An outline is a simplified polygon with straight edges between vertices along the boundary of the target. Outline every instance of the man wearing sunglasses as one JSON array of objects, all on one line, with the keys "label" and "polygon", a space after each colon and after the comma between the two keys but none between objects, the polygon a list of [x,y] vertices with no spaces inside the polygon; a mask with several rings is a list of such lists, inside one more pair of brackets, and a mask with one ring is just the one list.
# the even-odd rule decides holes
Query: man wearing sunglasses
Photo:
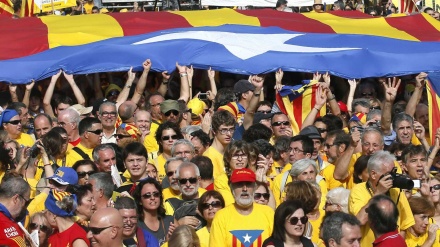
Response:
[{"label": "man wearing sunglasses", "polygon": [[92,160],[93,154],[93,149],[97,146],[101,144],[101,140],[103,132],[102,125],[98,118],[88,117],[80,121],[79,126],[80,143],[75,147],[72,150],[76,152],[80,157],[78,160],[84,159],[88,159]]},{"label": "man wearing sunglasses", "polygon": [[16,176],[6,175],[0,184],[0,241],[1,245],[14,247],[19,246],[26,246],[25,236],[18,223],[16,220],[20,215],[22,211],[25,211],[30,201],[30,188],[27,182],[21,176]]},{"label": "man wearing sunglasses", "polygon": [[163,122],[168,121],[175,123],[179,125],[182,120],[182,115],[180,111],[179,103],[175,100],[164,100],[160,105],[160,109],[162,116],[162,120]]},{"label": "man wearing sunglasses", "polygon": [[274,135],[273,138],[274,142],[278,137],[282,136],[285,136],[292,137],[292,132],[293,134],[292,128],[290,122],[288,118],[284,113],[278,112],[276,113],[274,113],[274,114],[271,121],[272,130]]},{"label": "man wearing sunglasses", "polygon": [[235,201],[234,203],[218,211],[215,216],[211,226],[210,237],[210,246],[226,246],[230,247],[235,246],[240,243],[247,246],[261,246],[264,240],[268,238],[271,234],[273,229],[274,212],[269,206],[258,204],[254,202],[254,192],[256,188],[256,175],[251,169],[244,168],[234,170],[230,178],[231,188]]},{"label": "man wearing sunglasses", "polygon": [[109,208],[98,209],[92,216],[89,225],[89,230],[86,236],[90,239],[91,246],[100,247],[119,247],[123,246],[123,219],[121,215],[116,208]]}]

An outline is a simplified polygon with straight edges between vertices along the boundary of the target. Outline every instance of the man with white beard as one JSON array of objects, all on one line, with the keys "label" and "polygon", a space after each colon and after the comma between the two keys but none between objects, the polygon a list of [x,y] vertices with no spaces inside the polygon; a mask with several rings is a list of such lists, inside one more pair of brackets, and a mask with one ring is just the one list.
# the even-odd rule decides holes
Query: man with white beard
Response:
[{"label": "man with white beard", "polygon": [[200,176],[200,172],[197,166],[193,163],[184,160],[179,166],[176,171],[175,177],[178,183],[179,189],[181,193],[178,197],[173,197],[166,200],[164,206],[167,215],[174,215],[175,220],[177,221],[179,225],[189,225],[193,227],[197,230],[205,226],[206,222],[197,212],[197,206],[199,197],[207,190],[199,191]]},{"label": "man with white beard", "polygon": [[210,246],[214,247],[218,246],[227,247],[237,246],[240,242],[242,246],[261,246],[264,240],[271,236],[273,228],[274,212],[269,206],[258,204],[254,202],[254,192],[256,188],[256,175],[252,170],[245,168],[234,170],[230,178],[231,188],[235,201],[236,202],[218,211],[216,214],[211,227],[210,236]]}]

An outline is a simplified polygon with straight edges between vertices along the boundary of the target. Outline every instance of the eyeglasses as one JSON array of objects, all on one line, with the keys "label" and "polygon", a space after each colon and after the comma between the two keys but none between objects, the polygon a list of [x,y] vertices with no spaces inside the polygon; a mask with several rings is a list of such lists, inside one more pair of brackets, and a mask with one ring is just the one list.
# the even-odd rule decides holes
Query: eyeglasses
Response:
[{"label": "eyeglasses", "polygon": [[173,176],[176,172],[177,171],[170,171],[165,174],[169,177]]},{"label": "eyeglasses", "polygon": [[271,113],[271,110],[264,111],[262,110],[260,111],[256,111],[262,113],[267,114]]},{"label": "eyeglasses", "polygon": [[102,129],[98,129],[96,130],[88,130],[86,131],[92,133],[96,135],[101,135],[103,131]]},{"label": "eyeglasses", "polygon": [[95,227],[89,227],[90,232],[94,235],[98,235],[103,231],[111,227],[112,227],[114,226],[110,226],[106,227],[101,227],[103,228]]},{"label": "eyeglasses", "polygon": [[239,158],[244,159],[248,159],[248,156],[246,154],[242,153],[243,154],[234,154],[231,158],[234,160],[238,160]]},{"label": "eyeglasses", "polygon": [[95,173],[95,171],[90,171],[86,172],[77,172],[78,178],[86,178],[84,177],[89,176]]},{"label": "eyeglasses", "polygon": [[213,201],[210,203],[202,203],[201,205],[201,209],[204,210],[211,208],[209,207],[216,208],[220,208],[222,205],[220,201]]},{"label": "eyeglasses", "polygon": [[118,139],[128,138],[132,136],[130,135],[118,134],[114,134],[113,136]]},{"label": "eyeglasses", "polygon": [[193,177],[189,178],[182,178],[178,180],[180,184],[186,184],[189,180],[190,184],[194,184],[197,183],[198,179],[196,177]]},{"label": "eyeglasses", "polygon": [[270,196],[270,194],[268,193],[254,193],[254,199],[257,200],[259,200],[262,196],[264,199],[265,200],[269,200]]},{"label": "eyeglasses", "polygon": [[295,153],[300,153],[300,152],[304,153],[304,150],[302,150],[298,148],[289,148],[288,151],[291,152],[293,151]]},{"label": "eyeglasses", "polygon": [[288,121],[279,121],[272,123],[272,126],[277,127],[282,125],[287,126],[291,125],[290,124],[290,122]]},{"label": "eyeglasses", "polygon": [[33,230],[39,229],[40,230],[45,233],[48,233],[50,229],[49,227],[45,225],[41,225],[34,223],[30,223],[29,226],[30,229]]},{"label": "eyeglasses", "polygon": [[293,217],[288,220],[291,225],[297,225],[297,224],[300,220],[301,224],[306,224],[308,221],[308,217],[306,216],[302,216],[304,217]]},{"label": "eyeglasses", "polygon": [[102,112],[101,115],[103,117],[110,117],[108,116],[113,117],[114,117],[118,114],[115,112]]},{"label": "eyeglasses", "polygon": [[431,187],[430,188],[430,192],[433,192],[435,190],[440,190],[440,184],[437,184]]},{"label": "eyeglasses", "polygon": [[145,199],[150,199],[151,197],[158,198],[160,197],[160,193],[157,191],[150,193],[146,193],[142,195],[142,198]]},{"label": "eyeglasses", "polygon": [[219,129],[219,133],[223,135],[227,134],[230,133],[228,134],[233,134],[233,133],[235,130],[235,128],[230,128],[228,129]]},{"label": "eyeglasses", "polygon": [[375,110],[375,109],[379,110],[382,108],[379,106],[372,106],[371,105],[370,110]]},{"label": "eyeglasses", "polygon": [[329,149],[333,146],[338,145],[334,143],[333,144],[329,144],[325,143],[324,146],[325,147],[328,149]]},{"label": "eyeglasses", "polygon": [[8,124],[17,125],[21,123],[21,120],[12,120],[14,121],[4,122],[4,123]]},{"label": "eyeglasses", "polygon": [[170,136],[162,136],[162,141],[167,141],[171,139],[173,140],[177,140],[178,139],[178,135],[172,135]]},{"label": "eyeglasses", "polygon": [[317,128],[318,132],[321,134],[327,132],[327,129],[319,128]]},{"label": "eyeglasses", "polygon": [[163,114],[167,117],[169,117],[172,113],[175,117],[176,116],[179,114],[179,111],[175,110],[171,110]]},{"label": "eyeglasses", "polygon": [[32,198],[28,200],[25,199],[22,195],[18,194],[25,202],[25,203],[24,207],[27,208],[30,203],[31,203],[33,199]]}]

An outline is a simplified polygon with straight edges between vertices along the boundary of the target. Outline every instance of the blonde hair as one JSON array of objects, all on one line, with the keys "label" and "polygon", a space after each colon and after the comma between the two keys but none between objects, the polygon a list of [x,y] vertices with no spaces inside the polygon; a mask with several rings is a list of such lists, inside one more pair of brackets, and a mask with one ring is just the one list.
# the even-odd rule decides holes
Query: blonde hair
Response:
[{"label": "blonde hair", "polygon": [[185,225],[181,225],[176,228],[170,238],[168,244],[169,247],[200,247],[200,242],[198,237],[195,231],[192,227]]}]

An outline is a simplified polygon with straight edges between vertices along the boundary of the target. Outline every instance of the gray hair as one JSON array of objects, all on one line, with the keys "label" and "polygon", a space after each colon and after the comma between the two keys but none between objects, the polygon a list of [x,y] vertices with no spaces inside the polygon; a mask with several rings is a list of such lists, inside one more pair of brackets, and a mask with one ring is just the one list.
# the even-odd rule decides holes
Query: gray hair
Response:
[{"label": "gray hair", "polygon": [[79,124],[80,120],[80,115],[77,110],[76,110],[72,108],[66,108],[65,110],[61,111],[59,115],[66,115],[69,122],[70,123],[74,123]]},{"label": "gray hair", "polygon": [[357,98],[359,99],[354,99],[352,102],[352,111],[354,112],[355,107],[359,105],[366,108],[370,108],[370,104],[369,99],[363,98]]},{"label": "gray hair", "polygon": [[335,212],[330,215],[326,217],[321,225],[320,229],[325,246],[330,246],[329,242],[332,238],[339,245],[343,236],[342,227],[343,224],[347,224],[353,226],[359,226],[360,228],[360,223],[358,219],[354,216],[350,214],[342,212]]},{"label": "gray hair", "polygon": [[105,101],[107,102],[102,103],[99,108],[99,111],[98,112],[100,116],[102,113],[102,108],[105,106],[111,106],[115,108],[115,111],[117,111],[116,107],[117,108],[115,103],[109,101]]},{"label": "gray hair", "polygon": [[371,133],[377,133],[380,137],[380,141],[383,146],[384,142],[384,138],[383,134],[379,129],[371,127],[369,127],[365,129],[362,135],[361,141],[363,142],[364,136],[366,136],[366,134]]},{"label": "gray hair", "polygon": [[338,187],[333,189],[332,189],[327,193],[326,200],[330,202],[331,203],[340,205],[342,210],[344,213],[348,213],[348,201],[350,193],[350,190],[346,189],[342,187]]},{"label": "gray hair", "polygon": [[378,115],[381,116],[382,114],[381,110],[377,109],[373,109],[372,111],[371,109],[367,115],[366,120],[368,121],[372,119],[376,116]]},{"label": "gray hair", "polygon": [[293,165],[292,163],[292,167],[290,171],[290,175],[293,177],[297,177],[305,170],[311,165],[312,165],[314,169],[316,174],[317,174],[318,170],[317,172],[316,162],[314,160],[310,159],[303,159],[296,161]]},{"label": "gray hair", "polygon": [[112,197],[114,185],[112,177],[109,173],[105,172],[100,172],[92,174],[89,178],[89,181],[93,180],[95,181],[95,185],[93,186],[93,190],[103,190],[103,193],[106,198],[106,199],[110,199]]},{"label": "gray hair", "polygon": [[189,140],[185,139],[180,139],[174,142],[172,147],[171,150],[171,156],[174,156],[175,149],[177,145],[181,145],[182,144],[190,147],[191,151],[194,155],[195,151],[195,149],[193,144]]},{"label": "gray hair", "polygon": [[372,155],[368,161],[367,165],[367,169],[369,173],[373,170],[378,170],[382,167],[384,163],[394,163],[395,159],[396,160],[394,155],[391,154],[387,151],[378,151]]},{"label": "gray hair", "polygon": [[1,181],[0,186],[0,198],[10,199],[12,197],[17,194],[23,197],[26,193],[30,191],[30,187],[28,183],[20,176],[18,176],[10,174],[6,174]]},{"label": "gray hair", "polygon": [[407,114],[402,112],[403,113],[399,113],[394,116],[393,123],[392,123],[394,131],[398,132],[397,131],[398,127],[397,126],[403,121],[408,121],[410,124],[411,128],[413,128],[414,120],[411,116]]},{"label": "gray hair", "polygon": [[190,135],[194,132],[200,130],[202,130],[201,126],[195,125],[190,125],[183,127],[181,131],[186,134]]},{"label": "gray hair", "polygon": [[180,161],[184,162],[188,160],[187,159],[182,157],[171,157],[170,159],[169,157],[165,163],[164,168],[165,166],[165,170],[166,172],[169,164],[170,163],[174,161]]},{"label": "gray hair", "polygon": [[93,155],[93,159],[95,162],[99,162],[99,151],[102,151],[107,149],[111,149],[115,154],[116,155],[114,148],[109,144],[101,144],[97,146],[93,149],[92,157]]},{"label": "gray hair", "polygon": [[188,167],[193,167],[195,171],[197,177],[201,176],[200,175],[200,173],[199,169],[197,165],[193,163],[188,161],[184,161],[182,164],[181,163],[177,169],[176,173],[176,177],[178,178],[180,177],[180,173],[181,169]]}]

